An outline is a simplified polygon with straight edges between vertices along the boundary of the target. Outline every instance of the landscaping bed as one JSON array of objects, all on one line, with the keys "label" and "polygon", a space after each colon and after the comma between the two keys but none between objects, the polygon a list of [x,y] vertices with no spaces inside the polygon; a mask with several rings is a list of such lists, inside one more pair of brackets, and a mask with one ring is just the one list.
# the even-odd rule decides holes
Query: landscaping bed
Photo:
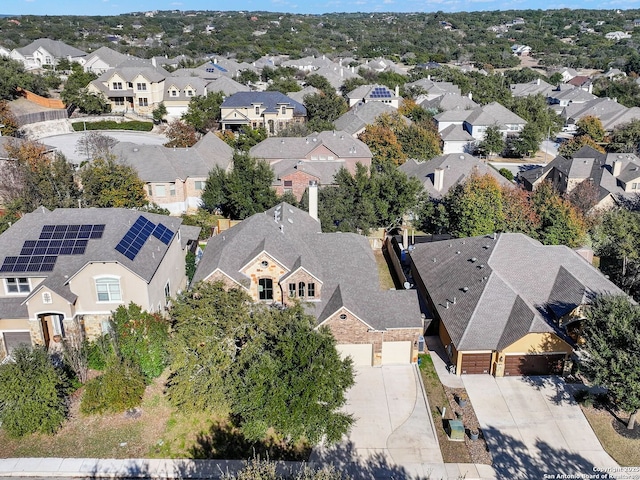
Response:
[{"label": "landscaping bed", "polygon": [[141,131],[148,132],[152,130],[154,126],[152,122],[136,121],[131,121],[119,122],[112,120],[102,120],[104,121],[86,122],[82,121],[78,122],[72,122],[73,131],[95,130],[122,130]]},{"label": "landscaping bed", "polygon": [[[434,368],[430,355],[426,354],[420,356],[420,369],[431,412],[435,425],[442,456],[445,463],[463,463],[492,464],[492,459],[481,431],[478,440],[471,440],[469,436],[469,429],[478,429],[479,424],[472,406],[468,399],[465,407],[460,407],[457,403],[454,396],[464,394],[464,389],[452,389],[443,386]],[[463,442],[450,441],[445,430],[446,423],[445,419],[456,419],[456,412],[461,413],[461,419],[465,428],[465,437]],[[441,409],[444,405],[446,409],[444,420]]]}]

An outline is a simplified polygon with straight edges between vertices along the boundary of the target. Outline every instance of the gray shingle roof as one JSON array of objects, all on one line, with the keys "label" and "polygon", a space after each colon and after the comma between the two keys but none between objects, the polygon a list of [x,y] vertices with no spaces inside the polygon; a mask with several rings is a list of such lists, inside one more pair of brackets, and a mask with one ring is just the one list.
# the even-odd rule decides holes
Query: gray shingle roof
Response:
[{"label": "gray shingle roof", "polygon": [[[373,124],[378,116],[384,113],[392,113],[397,112],[397,109],[381,102],[366,102],[368,103],[355,105],[352,109],[335,120],[334,124],[338,130],[342,130],[354,136],[369,125]],[[407,124],[411,123],[409,119],[403,116]]]},{"label": "gray shingle roof", "polygon": [[210,171],[217,166],[227,170],[232,162],[233,154],[233,149],[213,133],[210,132],[191,148],[169,148],[159,145],[140,145],[127,142],[120,142],[113,147],[112,151],[118,160],[135,168],[140,178],[146,182],[173,182],[177,179],[183,180],[193,177],[207,177]]},{"label": "gray shingle roof", "polygon": [[420,105],[425,109],[435,109],[445,111],[456,109],[469,110],[479,107],[479,105],[467,96],[463,96],[456,93],[450,92],[439,96],[431,100],[425,100]]},{"label": "gray shingle roof", "polygon": [[59,41],[46,38],[40,38],[23,47],[15,49],[23,55],[32,55],[38,48],[42,47],[56,58],[59,59],[69,57],[82,57],[88,55],[83,51]]},{"label": "gray shingle roof", "polygon": [[[322,282],[322,300],[308,303],[308,310],[321,322],[344,306],[375,329],[418,327],[422,325],[416,291],[380,291],[376,263],[368,241],[366,237],[345,233],[321,233],[320,224],[305,212],[284,203],[266,212],[254,215],[222,233],[210,239],[194,277],[194,282],[204,280],[218,269],[245,287],[250,281],[239,270],[263,250],[290,271],[302,267]],[[273,217],[277,208],[281,211],[278,221]]]},{"label": "gray shingle roof", "polygon": [[337,158],[372,158],[371,151],[365,143],[343,132],[337,131],[326,131],[318,133],[314,133],[305,137],[270,137],[250,149],[251,156],[268,160],[277,159],[303,159],[309,156],[322,145],[334,153]]},{"label": "gray shingle roof", "polygon": [[[66,225],[105,224],[102,238],[89,239],[84,254],[70,255],[58,255],[53,270],[49,272],[21,272],[20,276],[41,278],[46,277],[41,285],[46,286],[71,301],[76,296],[68,290],[67,281],[86,265],[93,262],[118,262],[147,282],[151,280],[164,257],[169,247],[152,235],[144,244],[135,258],[131,260],[114,249],[129,229],[141,215],[156,224],[162,224],[176,234],[182,221],[178,218],[126,209],[112,208],[98,209],[94,208],[72,209],[61,208],[51,211],[42,207],[24,216],[0,236],[0,262],[4,262],[5,257],[20,255],[24,242],[38,240],[44,225]],[[17,273],[7,272],[0,272],[0,278],[15,277]],[[173,235],[171,242],[177,241],[177,235]]]},{"label": "gray shingle roof", "polygon": [[114,68],[125,61],[130,59],[131,57],[116,51],[108,47],[103,46],[99,48],[87,56],[86,63],[88,63],[92,61],[96,58],[100,59],[112,68]]},{"label": "gray shingle roof", "polygon": [[[413,159],[408,160],[398,168],[409,176],[417,178],[422,183],[424,188],[431,197],[436,198],[441,198],[452,188],[462,182],[473,173],[481,175],[488,174],[494,177],[500,184],[513,186],[513,184],[497,172],[494,168],[487,164],[468,154],[462,153],[452,153],[435,157],[426,162],[419,162]],[[434,175],[437,168],[443,169],[443,187],[441,191],[436,190],[434,183]]]},{"label": "gray shingle roof", "polygon": [[306,108],[298,102],[288,97],[280,92],[272,91],[266,92],[238,92],[225,99],[221,107],[236,108],[251,107],[258,104],[263,106],[267,112],[274,113],[278,111],[278,107],[282,105],[291,105],[294,109],[294,116],[307,116]]},{"label": "gray shingle roof", "polygon": [[575,252],[565,246],[545,246],[523,234],[505,233],[497,235],[495,240],[486,236],[441,241],[416,245],[410,255],[440,318],[444,323],[456,348],[460,350],[501,350],[527,333],[559,332],[556,319],[570,312],[594,295],[602,293],[619,294],[624,293]]},{"label": "gray shingle roof", "polygon": [[472,110],[470,115],[466,118],[466,122],[472,125],[483,125],[490,126],[496,124],[500,125],[515,124],[525,125],[526,121],[497,102],[493,102],[473,110]]}]

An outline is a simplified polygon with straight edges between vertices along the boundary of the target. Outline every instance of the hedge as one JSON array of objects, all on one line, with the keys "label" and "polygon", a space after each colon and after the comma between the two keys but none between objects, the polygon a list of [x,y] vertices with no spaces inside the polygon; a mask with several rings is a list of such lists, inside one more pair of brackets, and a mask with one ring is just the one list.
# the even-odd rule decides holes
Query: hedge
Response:
[{"label": "hedge", "polygon": [[72,123],[73,131],[84,131],[86,126],[86,130],[129,130],[150,132],[153,128],[153,122],[134,121],[122,122],[118,122],[111,120],[102,120],[104,121],[90,122],[76,122]]}]

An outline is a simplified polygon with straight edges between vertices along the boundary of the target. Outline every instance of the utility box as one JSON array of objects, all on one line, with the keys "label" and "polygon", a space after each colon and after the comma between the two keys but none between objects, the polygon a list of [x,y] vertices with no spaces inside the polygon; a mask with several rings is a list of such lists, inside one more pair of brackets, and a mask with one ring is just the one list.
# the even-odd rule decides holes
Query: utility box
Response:
[{"label": "utility box", "polygon": [[449,419],[447,426],[447,432],[450,441],[464,441],[465,437],[465,432],[463,424],[461,420],[453,419]]}]

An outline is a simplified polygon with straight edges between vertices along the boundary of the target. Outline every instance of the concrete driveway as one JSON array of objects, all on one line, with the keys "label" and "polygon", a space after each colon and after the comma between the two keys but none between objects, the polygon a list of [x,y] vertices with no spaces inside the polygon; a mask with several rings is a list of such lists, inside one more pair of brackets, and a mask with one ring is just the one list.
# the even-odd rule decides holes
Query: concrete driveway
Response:
[{"label": "concrete driveway", "polygon": [[[597,475],[599,468],[616,467],[617,463],[605,452],[563,380],[555,377],[513,377],[495,378],[489,375],[465,375],[462,379],[481,426],[484,435],[494,460],[494,466],[498,478],[566,478],[557,475]],[[599,477],[579,477],[584,478],[610,478],[601,473]]]},{"label": "concrete driveway", "polygon": [[445,477],[444,466],[432,420],[415,365],[399,365],[378,367],[356,367],[356,383],[348,393],[348,403],[345,410],[354,415],[355,421],[351,432],[340,444],[324,449],[316,449],[310,460],[335,465],[342,471],[348,472],[355,478],[429,478]]}]

